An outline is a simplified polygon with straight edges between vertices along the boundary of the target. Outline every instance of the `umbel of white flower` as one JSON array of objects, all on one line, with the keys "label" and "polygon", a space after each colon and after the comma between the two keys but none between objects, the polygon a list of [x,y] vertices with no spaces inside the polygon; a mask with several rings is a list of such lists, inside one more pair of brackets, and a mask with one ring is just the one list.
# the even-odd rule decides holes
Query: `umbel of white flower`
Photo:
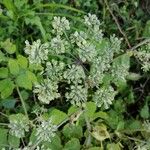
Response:
[{"label": "umbel of white flower", "polygon": [[54,27],[54,31],[55,33],[55,30],[58,35],[62,35],[64,32],[65,31],[70,29],[70,24],[68,20],[64,17],[60,18],[61,17],[54,17],[54,19],[52,23],[53,29]]},{"label": "umbel of white flower", "polygon": [[95,93],[94,97],[93,98],[93,99],[98,107],[102,107],[102,106],[106,109],[110,108],[109,107],[109,105],[111,105],[113,101],[116,94],[116,93],[113,88],[114,87],[109,86],[107,87],[102,87],[98,89],[97,90]]},{"label": "umbel of white flower", "polygon": [[34,41],[32,45],[29,44],[29,41],[25,41],[26,46],[24,50],[25,52],[29,57],[29,62],[32,64],[40,64],[44,61],[48,59],[48,52],[49,44],[47,43],[41,44],[41,40],[36,40],[38,41]]},{"label": "umbel of white flower", "polygon": [[52,120],[50,119],[46,120],[42,119],[40,124],[37,126],[36,130],[36,134],[37,140],[43,142],[41,141],[47,142],[51,142],[51,140],[55,135],[56,130],[57,132],[57,126],[52,124]]},{"label": "umbel of white flower", "polygon": [[55,100],[54,99],[59,97],[60,95],[58,92],[58,88],[57,81],[53,81],[47,78],[48,79],[44,79],[44,81],[42,83],[38,84],[35,85],[34,93],[37,93],[38,94],[38,98],[42,103],[49,104],[51,100]]},{"label": "umbel of white flower", "polygon": [[69,100],[71,104],[81,107],[81,106],[85,106],[84,105],[87,100],[87,88],[84,87],[80,85],[71,85],[71,91],[66,93],[66,95],[65,95],[67,99],[68,102]]},{"label": "umbel of white flower", "polygon": [[[87,97],[89,97],[89,91],[93,92],[94,96],[93,100],[94,100],[98,107],[103,107],[106,109],[108,109],[114,99],[116,93],[113,88],[114,87],[109,86],[106,88],[102,87],[105,77],[108,74],[115,78],[123,75],[124,81],[128,72],[128,67],[118,64],[114,64],[115,54],[120,55],[121,51],[120,44],[121,46],[121,40],[113,35],[108,39],[104,38],[101,28],[101,23],[96,15],[89,14],[84,17],[83,26],[84,24],[84,29],[78,31],[70,30],[72,24],[64,17],[54,17],[54,20],[52,22],[53,31],[50,38],[49,43],[41,44],[41,41],[39,40],[30,45],[28,41],[26,41],[25,53],[29,55],[29,63],[35,63],[40,64],[43,68],[42,75],[40,82],[35,85],[34,91],[37,95],[40,102],[44,104],[49,104],[51,100],[57,99],[62,95],[57,91],[65,91],[64,98],[72,104],[79,106],[83,106],[87,100]],[[61,89],[61,84],[67,85],[65,89]],[[86,84],[89,80],[91,84]],[[93,87],[97,89],[95,93]],[[116,84],[115,80],[111,81]]]},{"label": "umbel of white flower", "polygon": [[22,114],[14,114],[16,115],[11,115],[9,116],[9,120],[10,122],[8,126],[10,129],[10,134],[11,134],[19,138],[21,138],[25,136],[25,132],[28,132],[29,130],[29,121],[27,117]]}]

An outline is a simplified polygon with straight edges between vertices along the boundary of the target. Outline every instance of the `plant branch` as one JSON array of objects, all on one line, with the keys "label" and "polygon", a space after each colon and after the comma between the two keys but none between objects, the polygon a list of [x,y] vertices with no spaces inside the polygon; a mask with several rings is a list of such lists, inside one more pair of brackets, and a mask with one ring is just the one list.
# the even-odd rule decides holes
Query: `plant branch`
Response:
[{"label": "plant branch", "polygon": [[16,86],[17,91],[21,101],[23,109],[24,109],[24,112],[27,118],[29,119],[27,111],[25,104],[25,103],[21,94],[18,86]]},{"label": "plant branch", "polygon": [[150,39],[146,39],[144,40],[138,44],[129,49],[129,50],[133,50],[132,51],[140,47],[141,46],[150,42]]},{"label": "plant branch", "polygon": [[104,0],[105,3],[108,9],[108,10],[116,24],[120,32],[123,36],[125,40],[125,41],[129,48],[131,48],[130,42],[129,41],[125,33],[122,29],[117,19],[110,8],[108,3],[107,0]]}]

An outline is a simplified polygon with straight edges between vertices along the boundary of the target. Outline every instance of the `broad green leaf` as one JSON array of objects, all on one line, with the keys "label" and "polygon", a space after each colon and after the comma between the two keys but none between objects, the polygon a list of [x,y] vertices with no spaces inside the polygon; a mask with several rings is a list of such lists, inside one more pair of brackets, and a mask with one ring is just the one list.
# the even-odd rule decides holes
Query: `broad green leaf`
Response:
[{"label": "broad green leaf", "polygon": [[12,98],[8,98],[3,100],[2,100],[0,104],[1,105],[5,108],[9,109],[13,109],[14,108],[17,101],[16,99]]},{"label": "broad green leaf", "polygon": [[87,102],[86,105],[86,112],[85,112],[87,115],[87,117],[92,118],[93,117],[96,110],[96,104],[93,102]]},{"label": "broad green leaf", "polygon": [[21,75],[17,76],[16,81],[17,85],[20,87],[31,90],[32,88],[32,83],[27,74],[26,73],[24,74],[19,74]]},{"label": "broad green leaf", "polygon": [[140,116],[145,119],[148,119],[150,115],[150,112],[149,107],[147,101],[144,106],[142,108],[140,112]]},{"label": "broad green leaf", "polygon": [[16,75],[19,73],[19,66],[17,61],[13,59],[9,59],[8,64],[9,69],[11,74]]},{"label": "broad green leaf", "polygon": [[140,121],[136,120],[131,120],[128,122],[126,122],[126,126],[124,127],[126,127],[131,131],[138,130],[136,129],[141,129],[142,127],[142,125]]},{"label": "broad green leaf", "polygon": [[79,109],[77,106],[71,106],[68,111],[68,115],[70,115],[80,110]]},{"label": "broad green leaf", "polygon": [[122,130],[124,129],[125,123],[124,121],[120,121],[118,124],[117,129],[117,131]]},{"label": "broad green leaf", "polygon": [[4,99],[11,95],[13,93],[14,85],[13,81],[10,81],[12,80],[8,78],[8,79],[1,80],[0,82],[0,86],[1,98]]},{"label": "broad green leaf", "polygon": [[67,119],[67,114],[62,111],[61,111],[57,109],[53,109],[50,113],[49,116],[51,117],[54,124],[58,125],[63,121],[66,119]]},{"label": "broad green leaf", "polygon": [[43,144],[45,148],[48,148],[52,150],[62,150],[63,146],[61,144],[61,140],[59,136],[57,135],[55,135],[51,140],[51,142],[46,142]]},{"label": "broad green leaf", "polygon": [[121,150],[121,148],[118,142],[117,144],[114,143],[110,143],[112,144],[107,144],[107,150]]},{"label": "broad green leaf", "polygon": [[0,62],[7,60],[6,59],[5,55],[0,51]]},{"label": "broad green leaf", "polygon": [[20,139],[16,137],[11,135],[12,134],[9,134],[8,139],[9,146],[14,149],[18,148],[20,144]]},{"label": "broad green leaf", "polygon": [[29,80],[33,83],[37,82],[37,78],[36,78],[35,74],[30,71],[27,70],[26,73],[28,77]]},{"label": "broad green leaf", "polygon": [[63,150],[80,150],[81,146],[79,140],[75,138],[72,138],[71,140],[66,143]]},{"label": "broad green leaf", "polygon": [[16,45],[11,42],[10,39],[8,39],[5,41],[0,43],[1,47],[8,53],[11,54],[15,53],[16,49]]},{"label": "broad green leaf", "polygon": [[110,117],[109,116],[106,112],[98,111],[100,112],[96,112],[93,117],[93,120],[98,119],[96,118],[101,118],[105,120],[106,120]]},{"label": "broad green leaf", "polygon": [[8,129],[0,128],[0,149],[1,149],[8,145],[7,141],[7,137]]},{"label": "broad green leaf", "polygon": [[71,139],[72,137],[76,138],[80,139],[78,138],[82,138],[83,134],[83,131],[81,126],[80,125],[76,125],[69,124],[65,125],[63,129],[63,133],[65,137]]},{"label": "broad green leaf", "polygon": [[35,143],[37,139],[36,135],[36,131],[37,130],[33,129],[29,139],[31,140],[28,140],[32,143]]},{"label": "broad green leaf", "polygon": [[7,78],[8,76],[8,69],[3,67],[1,67],[0,70],[0,78]]},{"label": "broad green leaf", "polygon": [[26,69],[28,65],[28,61],[27,58],[21,55],[18,55],[17,58],[18,63],[20,67]]}]

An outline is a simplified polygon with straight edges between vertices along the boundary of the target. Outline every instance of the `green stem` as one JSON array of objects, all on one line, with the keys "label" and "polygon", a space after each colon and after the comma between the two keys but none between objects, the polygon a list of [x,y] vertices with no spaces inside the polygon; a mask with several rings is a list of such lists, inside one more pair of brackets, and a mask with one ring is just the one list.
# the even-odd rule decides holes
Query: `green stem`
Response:
[{"label": "green stem", "polygon": [[29,119],[27,111],[25,104],[25,103],[21,94],[18,86],[16,88],[21,101],[23,109],[24,109],[24,112],[27,118]]}]

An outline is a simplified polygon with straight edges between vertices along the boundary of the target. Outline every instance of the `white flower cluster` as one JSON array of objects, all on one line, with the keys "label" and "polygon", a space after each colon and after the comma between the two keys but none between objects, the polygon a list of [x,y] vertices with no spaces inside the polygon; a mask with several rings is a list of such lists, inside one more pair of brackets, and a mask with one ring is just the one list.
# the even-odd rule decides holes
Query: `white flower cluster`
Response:
[{"label": "white flower cluster", "polygon": [[82,80],[86,78],[84,77],[86,77],[82,66],[78,65],[72,65],[68,67],[68,68],[64,73],[64,78],[67,79],[67,80],[70,85],[71,82],[75,84],[78,83],[82,83]]},{"label": "white flower cluster", "polygon": [[41,122],[36,129],[36,134],[37,140],[43,142],[41,141],[46,142],[51,142],[51,140],[55,135],[56,130],[57,132],[57,126],[56,126],[52,124],[52,120],[51,119],[47,120],[42,119],[40,122]]},{"label": "white flower cluster", "polygon": [[10,122],[8,126],[10,129],[10,134],[11,134],[19,138],[21,138],[25,136],[25,132],[28,132],[29,130],[29,121],[26,116],[25,116],[22,114],[15,114],[17,115],[13,115],[9,116],[9,120]]},{"label": "white flower cluster", "polygon": [[57,61],[53,59],[51,62],[47,62],[46,65],[46,67],[45,71],[46,69],[46,74],[49,78],[51,81],[59,81],[63,78],[62,75],[63,77],[63,72],[65,65],[66,64],[60,61]]},{"label": "white flower cluster", "polygon": [[52,25],[54,29],[54,31],[56,31],[58,35],[61,35],[65,32],[63,31],[70,30],[70,24],[68,20],[64,17],[60,18],[61,17],[54,17],[54,19],[52,23]]},{"label": "white flower cluster", "polygon": [[38,98],[41,102],[45,104],[49,104],[50,102],[51,101],[59,97],[60,95],[58,92],[58,88],[57,81],[51,81],[51,80],[47,78],[48,79],[44,79],[44,81],[42,83],[38,84],[35,85],[35,88],[33,92],[38,94]]},{"label": "white flower cluster", "polygon": [[84,106],[84,105],[87,100],[87,96],[88,92],[87,93],[87,88],[84,87],[80,85],[72,85],[70,89],[71,91],[65,95],[67,99],[68,102],[69,100],[72,105],[80,106],[78,107]]},{"label": "white flower cluster", "polygon": [[59,34],[58,36],[57,36],[52,39],[50,45],[51,43],[51,49],[52,53],[57,54],[61,54],[66,52],[68,48],[69,44],[66,40],[62,39],[61,38]]},{"label": "white flower cluster", "polygon": [[97,90],[94,95],[93,99],[98,107],[102,107],[102,106],[106,109],[110,108],[109,107],[109,105],[111,105],[113,101],[116,94],[116,93],[113,88],[114,87],[109,86],[107,87],[102,87],[98,89]]},{"label": "white flower cluster", "polygon": [[113,52],[118,53],[116,54],[120,53],[121,49],[120,47],[122,39],[121,37],[120,39],[114,35],[113,35],[111,36],[110,36],[111,50],[112,48]]},{"label": "white flower cluster", "polygon": [[150,71],[150,44],[149,44],[146,49],[146,50],[141,49],[139,50],[134,52],[135,57],[136,57],[141,61],[142,65],[142,67],[143,71],[148,72],[146,71]]},{"label": "white flower cluster", "polygon": [[29,41],[25,41],[26,46],[24,50],[27,55],[28,53],[29,57],[29,62],[35,64],[40,64],[44,61],[48,59],[48,52],[49,44],[47,43],[43,44],[42,45],[40,40],[39,40],[35,41],[34,41],[32,45],[29,44]]},{"label": "white flower cluster", "polygon": [[[98,89],[95,94],[95,101],[100,108],[103,104],[106,109],[111,104],[116,93],[111,86],[107,90],[100,86],[102,85],[105,74],[112,73],[111,71],[114,57],[114,54],[118,54],[121,52],[120,48],[121,40],[114,36],[114,35],[110,37],[110,40],[103,38],[103,34],[100,27],[101,23],[95,15],[89,14],[84,17],[84,21],[85,29],[82,31],[76,31],[71,34],[71,31],[67,32],[65,31],[70,30],[70,24],[68,20],[64,17],[55,17],[52,23],[53,31],[52,37],[49,44],[43,44],[38,40],[31,45],[27,41],[25,51],[29,56],[30,63],[37,63],[41,64],[44,69],[43,72],[43,78],[39,84],[35,85],[34,93],[37,93],[39,101],[45,104],[49,104],[53,100],[58,98],[62,95],[57,91],[65,90],[61,88],[61,82],[67,85],[65,96],[65,100],[66,99],[71,102],[71,104],[79,106],[83,105],[87,101],[88,93],[88,88],[92,89],[96,87]],[[113,66],[114,71],[113,73],[114,77],[124,75],[123,80],[128,70],[123,66],[119,67],[117,66]],[[103,92],[105,96],[104,98],[103,96],[99,102],[99,98]],[[49,59],[52,58],[49,62],[48,59],[48,54],[53,56],[49,57]],[[92,84],[86,84],[89,80]]]}]

